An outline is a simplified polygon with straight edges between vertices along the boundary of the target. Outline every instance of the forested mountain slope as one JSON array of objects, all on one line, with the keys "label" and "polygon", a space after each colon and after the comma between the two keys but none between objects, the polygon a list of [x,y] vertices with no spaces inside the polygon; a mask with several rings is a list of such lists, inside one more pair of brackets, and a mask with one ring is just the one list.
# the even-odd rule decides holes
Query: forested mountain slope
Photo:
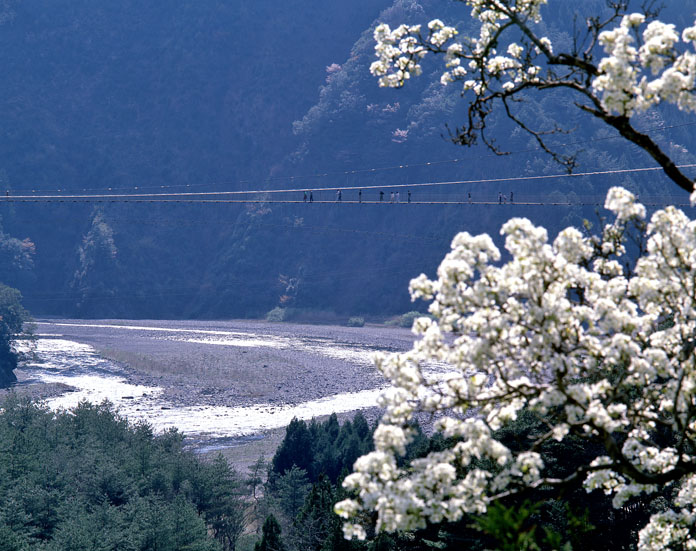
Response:
[{"label": "forested mountain slope", "polygon": [[[260,315],[278,305],[355,314],[389,314],[408,310],[407,280],[423,271],[432,273],[457,230],[494,233],[509,216],[524,215],[555,228],[595,217],[593,206],[554,207],[502,205],[418,205],[422,200],[497,200],[499,193],[514,194],[516,202],[601,196],[609,185],[623,184],[643,194],[676,193],[667,179],[655,174],[400,189],[400,203],[412,192],[412,205],[388,203],[393,185],[562,173],[528,137],[514,130],[503,117],[492,116],[489,126],[502,147],[516,153],[498,158],[479,145],[467,150],[449,143],[446,124],[454,128],[466,114],[459,87],[437,85],[438,62],[426,66],[424,75],[402,90],[381,90],[367,69],[373,58],[372,29],[376,21],[425,23],[434,16],[466,28],[469,10],[459,2],[366,0],[328,4],[317,0],[238,2],[155,1],[147,2],[27,1],[2,3],[0,50],[3,84],[0,88],[0,188],[14,195],[35,190],[120,192],[326,188],[345,187],[342,204],[334,204],[335,190],[314,193],[315,204],[229,204],[67,203],[1,205],[3,254],[22,259],[3,275],[5,283],[20,287],[34,313],[92,316],[213,317]],[[541,129],[549,130],[559,121],[575,133],[558,136],[556,143],[580,150],[578,172],[654,166],[645,154],[617,139],[610,130],[569,110],[567,96],[540,93],[517,107],[534,115]],[[574,3],[552,1],[544,20],[555,43],[571,40]],[[680,162],[692,162],[691,126],[665,129],[660,141]],[[685,115],[668,110],[642,115],[643,128],[680,125]],[[695,2],[667,8],[662,18],[683,25],[692,21]],[[363,202],[375,201],[384,190],[386,204],[345,204],[358,198],[352,187],[363,188]],[[602,11],[604,2],[584,1],[581,15]],[[300,192],[266,197],[302,200]]]}]

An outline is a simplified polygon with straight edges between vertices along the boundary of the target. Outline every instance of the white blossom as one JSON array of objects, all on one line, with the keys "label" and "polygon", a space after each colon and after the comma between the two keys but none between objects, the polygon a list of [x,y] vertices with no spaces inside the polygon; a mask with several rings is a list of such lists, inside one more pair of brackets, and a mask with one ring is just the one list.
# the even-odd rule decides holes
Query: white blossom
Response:
[{"label": "white blossom", "polygon": [[[645,19],[644,15],[636,13],[624,16],[619,27],[601,33],[599,39],[608,56],[602,59],[598,66],[600,73],[592,83],[593,89],[601,94],[602,103],[609,112],[630,116],[637,111],[642,111],[662,101],[673,103],[683,110],[696,110],[696,99],[694,95],[694,82],[696,78],[696,54],[687,50],[680,53],[676,48],[681,39],[674,25],[655,21],[649,22],[642,35],[643,43],[638,50],[634,46],[633,29],[642,25]],[[683,42],[692,42],[696,34],[696,28],[691,27],[682,31]]]},{"label": "white blossom", "polygon": [[[584,487],[606,492],[618,508],[633,496],[656,491],[650,477],[665,476],[678,492],[672,508],[653,515],[638,536],[641,551],[680,547],[696,550],[696,481],[696,459],[668,442],[657,445],[653,436],[658,424],[694,445],[696,432],[696,222],[672,206],[658,211],[647,220],[647,211],[634,195],[621,188],[611,188],[604,206],[615,217],[592,239],[570,227],[550,241],[546,231],[525,219],[512,219],[501,228],[510,260],[499,266],[501,255],[490,236],[457,235],[434,280],[422,275],[410,282],[411,297],[433,301],[428,310],[435,319],[421,318],[412,327],[419,339],[409,353],[378,357],[376,365],[393,386],[379,399],[386,412],[375,435],[375,452],[356,462],[355,473],[346,478],[346,486],[357,494],[338,508],[347,520],[345,536],[364,537],[364,530],[353,522],[361,514],[377,512],[377,530],[415,529],[429,521],[456,520],[466,513],[484,512],[495,492],[545,481],[542,459],[529,450],[514,453],[494,438],[494,431],[528,408],[543,416],[556,412],[545,437],[561,441],[571,433],[590,439],[620,434],[620,459],[642,474],[641,482],[632,479],[608,455],[594,459]],[[430,53],[444,55],[443,85],[460,82],[464,93],[488,110],[493,99],[511,97],[528,87],[551,88],[565,84],[556,68],[565,60],[547,37],[535,35],[546,0],[466,0],[477,30],[467,37],[437,18],[422,32],[420,26],[377,26],[374,33],[376,61],[369,68],[383,86],[398,87],[422,72],[422,60]],[[679,32],[675,26],[637,13],[629,13],[597,30],[595,47],[579,63],[565,65],[570,81],[601,119],[617,115],[628,118],[666,101],[685,111],[696,111],[696,24]],[[457,441],[452,448],[399,467],[398,459],[409,440],[408,423],[418,410],[440,415],[436,428]],[[628,258],[625,235],[628,227],[644,234],[645,252],[627,273]],[[484,457],[496,465],[495,472],[471,467]],[[448,374],[430,369],[433,364],[450,366]],[[689,199],[696,206],[696,190]]]},{"label": "white blossom", "polygon": [[[374,437],[375,451],[359,459],[344,484],[355,496],[336,505],[336,511],[346,519],[345,536],[360,537],[366,532],[355,523],[361,514],[376,512],[376,530],[418,529],[429,522],[456,521],[468,513],[483,513],[495,493],[547,481],[541,455],[530,449],[513,452],[495,438],[495,430],[514,419],[524,407],[547,417],[551,425],[548,437],[561,441],[572,432],[603,443],[603,435],[621,434],[620,457],[644,476],[670,476],[685,465],[696,471],[696,459],[667,442],[659,446],[653,436],[658,419],[692,441],[696,438],[696,422],[693,418],[696,396],[696,358],[692,339],[696,331],[696,281],[691,274],[696,273],[696,222],[674,207],[656,211],[645,225],[646,210],[630,192],[612,187],[604,205],[615,217],[595,239],[572,228],[564,229],[551,243],[546,230],[521,217],[508,221],[501,229],[510,260],[499,265],[501,254],[489,236],[459,233],[439,268],[436,281],[422,275],[411,282],[411,297],[432,300],[430,312],[436,319],[419,318],[412,329],[419,338],[410,352],[377,357],[377,365],[393,386],[380,399],[386,411]],[[640,533],[640,549],[654,551],[669,545],[696,546],[692,528],[696,519],[696,474],[674,475],[672,483],[679,487],[673,509],[654,514]],[[657,485],[631,479],[610,456],[600,456],[590,463],[584,484],[587,491],[604,491],[617,508],[635,496],[656,491]],[[441,414],[434,428],[455,441],[452,447],[399,466],[410,436],[408,425],[417,410]],[[625,254],[624,235],[630,223],[645,233],[646,251],[627,275],[617,260]],[[610,376],[615,368],[625,375],[618,381]],[[447,373],[427,367],[449,365]],[[496,465],[490,471],[481,465]],[[669,316],[670,324],[659,323]]]},{"label": "white blossom", "polygon": [[523,51],[524,51],[522,47],[515,43],[512,43],[508,45],[507,52],[511,57],[518,58],[522,55]]},{"label": "white blossom", "polygon": [[[421,35],[421,25],[402,25],[393,30],[386,24],[379,24],[374,31],[376,60],[369,69],[378,78],[381,86],[400,87],[411,77],[422,74],[421,60],[430,52],[445,53],[445,69],[439,80],[445,85],[463,79],[468,72],[459,67],[467,60],[470,71],[478,72],[477,76],[466,81],[463,87],[479,96],[498,89],[509,91],[517,84],[526,82],[543,83],[545,72],[542,64],[529,62],[539,56],[554,56],[554,47],[549,37],[539,37],[525,48],[513,39],[506,46],[507,57],[499,55],[494,46],[501,40],[499,33],[512,14],[524,21],[540,22],[544,0],[519,1],[511,5],[490,0],[466,0],[472,8],[472,15],[480,23],[478,36],[467,36],[460,42],[454,42],[459,31],[438,19],[428,22],[428,36]],[[600,32],[598,40],[606,55],[597,64],[597,70],[590,87],[608,113],[630,116],[664,101],[675,104],[682,110],[696,110],[696,53],[692,50],[696,37],[696,26],[685,28],[680,35],[673,24],[651,21],[643,29],[641,46],[637,47],[634,36],[645,23],[646,17],[641,12],[624,15],[618,27]],[[510,80],[496,81],[504,73]]]}]

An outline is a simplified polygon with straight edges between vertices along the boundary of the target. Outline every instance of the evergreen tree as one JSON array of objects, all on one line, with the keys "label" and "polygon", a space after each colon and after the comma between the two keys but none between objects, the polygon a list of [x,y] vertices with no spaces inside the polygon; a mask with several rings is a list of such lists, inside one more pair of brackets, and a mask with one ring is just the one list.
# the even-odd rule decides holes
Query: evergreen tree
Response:
[{"label": "evergreen tree", "polygon": [[156,437],[146,425],[133,426],[115,413],[109,404],[92,405],[84,402],[69,412],[56,413],[11,394],[0,407],[0,551],[101,551],[107,549],[130,551],[164,550],[213,551],[234,549],[235,537],[243,522],[243,501],[240,481],[223,460],[207,463],[200,462],[195,455],[184,450],[182,436],[174,431]]},{"label": "evergreen tree", "polygon": [[294,518],[302,508],[309,490],[309,484],[306,471],[294,466],[277,480],[275,494],[280,510],[289,518]]},{"label": "evergreen tree", "polygon": [[281,538],[281,528],[278,522],[274,516],[270,515],[266,520],[263,526],[262,533],[262,539],[255,544],[254,551],[287,551],[287,549]]},{"label": "evergreen tree", "polygon": [[235,471],[230,468],[224,457],[220,453],[208,470],[209,498],[206,508],[205,517],[209,527],[215,537],[222,545],[225,550],[235,550],[238,539],[243,532],[246,525],[246,513],[247,505],[243,499],[243,485]]},{"label": "evergreen tree", "polygon": [[305,421],[294,418],[290,423],[286,429],[286,436],[277,451],[272,462],[273,471],[278,474],[282,475],[294,465],[304,470],[309,474],[310,478],[313,474],[312,466],[313,462],[313,446],[312,437]]},{"label": "evergreen tree", "polygon": [[334,494],[332,485],[327,477],[323,476],[312,487],[306,499],[303,507],[297,516],[293,529],[294,534],[297,542],[296,547],[307,551],[314,550],[319,551],[323,546],[325,539],[330,535],[333,522],[338,521],[338,517],[333,513]]}]

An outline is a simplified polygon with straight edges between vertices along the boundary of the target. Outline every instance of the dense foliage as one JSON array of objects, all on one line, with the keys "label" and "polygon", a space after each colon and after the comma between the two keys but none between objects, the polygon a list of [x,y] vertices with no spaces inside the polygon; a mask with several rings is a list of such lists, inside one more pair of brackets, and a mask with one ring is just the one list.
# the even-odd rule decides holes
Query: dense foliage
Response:
[{"label": "dense foliage", "polygon": [[[364,431],[364,420],[359,413],[353,422],[348,421],[339,428],[334,417],[320,423],[295,420],[286,428],[286,436],[270,464],[270,472],[263,497],[257,504],[258,523],[264,527],[256,548],[267,549],[269,542],[280,542],[288,550],[419,551],[438,549],[453,551],[463,549],[482,550],[539,551],[592,549],[597,551],[636,548],[638,530],[653,513],[663,511],[675,496],[668,490],[636,499],[619,509],[613,509],[611,497],[600,492],[588,493],[577,480],[560,490],[551,486],[542,486],[519,493],[512,493],[494,504],[484,513],[471,513],[454,522],[428,523],[417,530],[388,533],[369,530],[364,541],[344,540],[339,519],[332,511],[332,502],[346,496],[341,486],[343,474],[334,481],[319,472],[326,456],[340,457],[345,440],[340,434],[355,435]],[[546,440],[537,448],[552,476],[568,477],[574,470],[592,460],[601,450],[601,446],[574,434],[562,441]],[[523,410],[518,417],[495,432],[495,437],[511,450],[521,451],[545,429],[545,420],[531,410]],[[400,467],[433,453],[442,453],[459,440],[436,434],[430,437],[423,434],[417,424],[411,424],[412,438],[399,462]],[[370,429],[360,440],[368,447],[374,431]],[[485,467],[487,460],[473,460],[470,468]],[[297,464],[309,465],[315,474],[310,477],[308,471]]]},{"label": "dense foliage", "polygon": [[13,370],[17,367],[18,358],[15,348],[16,338],[28,331],[24,324],[29,321],[30,316],[21,303],[21,295],[19,291],[0,283],[0,387],[6,386],[17,380]]},{"label": "dense foliage", "polygon": [[322,476],[326,476],[333,484],[346,469],[350,469],[357,458],[372,447],[371,431],[363,415],[358,413],[353,420],[340,425],[335,414],[322,423],[314,421],[308,424],[304,420],[293,419],[286,429],[285,438],[274,455],[271,465],[272,481],[274,476],[284,475],[294,467],[303,470],[309,482],[315,483]]},{"label": "dense foliage", "polygon": [[[636,542],[636,529],[652,512],[664,509],[672,497],[668,491],[613,512],[609,496],[586,493],[579,483],[560,494],[551,488],[538,488],[523,495],[512,495],[482,515],[470,515],[456,523],[433,524],[414,532],[371,534],[365,542],[345,540],[341,520],[333,511],[333,503],[347,496],[340,484],[357,454],[370,450],[373,432],[361,414],[339,426],[335,415],[323,422],[294,420],[286,429],[286,436],[268,467],[268,479],[264,482],[265,461],[260,457],[244,482],[221,457],[203,461],[182,448],[182,435],[172,431],[156,437],[146,425],[130,425],[105,404],[97,406],[84,403],[72,411],[55,414],[35,404],[11,396],[4,401],[0,422],[1,467],[0,492],[0,550],[96,551],[105,549],[185,551],[231,550],[244,551],[403,551],[482,549],[563,549],[627,549]],[[555,476],[564,476],[597,452],[582,439],[573,437],[560,442],[548,441],[539,450]],[[522,446],[544,427],[542,419],[527,411],[496,433],[511,449]],[[402,463],[445,449],[452,443],[438,435],[427,437],[413,424],[414,435]]]},{"label": "dense foliage", "polygon": [[4,401],[0,421],[0,550],[93,551],[108,549],[135,551],[175,550],[206,551],[233,549],[244,519],[243,490],[239,479],[222,459],[206,464],[183,449],[182,435],[173,431],[155,437],[147,424],[132,425],[116,414],[109,405],[81,404],[71,411],[54,413],[38,405],[10,396]]}]

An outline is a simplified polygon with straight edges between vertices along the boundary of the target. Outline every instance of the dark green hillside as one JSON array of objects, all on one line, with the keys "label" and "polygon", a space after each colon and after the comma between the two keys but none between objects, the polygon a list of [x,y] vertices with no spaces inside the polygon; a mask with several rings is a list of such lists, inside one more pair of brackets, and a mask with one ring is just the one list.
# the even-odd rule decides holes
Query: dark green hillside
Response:
[{"label": "dark green hillside", "polygon": [[[465,150],[447,140],[447,129],[461,124],[466,111],[457,86],[443,87],[436,83],[441,60],[427,60],[421,77],[402,90],[381,90],[367,70],[373,59],[372,25],[375,21],[423,23],[436,16],[466,28],[469,10],[459,2],[385,0],[327,4],[316,0],[240,2],[29,2],[7,2],[0,30],[0,59],[4,80],[0,90],[0,186],[13,194],[40,191],[130,192],[361,187],[364,201],[376,201],[382,189],[387,203],[395,184],[557,174],[563,171],[505,119],[493,114],[488,124],[499,145],[514,154],[498,158],[480,145]],[[502,222],[513,215],[527,216],[555,230],[596,217],[594,205],[567,207],[375,205],[345,205],[357,199],[357,191],[345,189],[341,206],[333,204],[335,191],[316,192],[315,204],[80,204],[69,203],[0,205],[4,232],[36,245],[32,263],[7,271],[4,281],[20,289],[33,313],[87,316],[200,317],[258,316],[277,306],[356,314],[393,314],[412,309],[405,289],[410,278],[424,271],[432,273],[456,231],[497,233]],[[645,195],[677,193],[657,172],[644,175],[412,188],[412,201],[465,200],[496,202],[499,193],[514,194],[516,201],[597,202],[610,185],[623,184]],[[602,126],[569,110],[569,96],[536,94],[516,107],[547,131],[559,122],[575,132],[554,138],[563,151],[581,150],[577,172],[652,166],[650,159]],[[567,23],[578,8],[587,14],[604,9],[601,1],[551,3],[545,14],[546,33],[561,45],[571,39]],[[690,125],[665,129],[659,140],[678,162],[693,162]],[[640,126],[645,129],[683,124],[683,113],[666,110],[641,115]],[[663,18],[685,25],[692,11],[668,6]],[[300,192],[265,198],[303,200]],[[400,202],[407,202],[407,189],[400,189]]]}]

